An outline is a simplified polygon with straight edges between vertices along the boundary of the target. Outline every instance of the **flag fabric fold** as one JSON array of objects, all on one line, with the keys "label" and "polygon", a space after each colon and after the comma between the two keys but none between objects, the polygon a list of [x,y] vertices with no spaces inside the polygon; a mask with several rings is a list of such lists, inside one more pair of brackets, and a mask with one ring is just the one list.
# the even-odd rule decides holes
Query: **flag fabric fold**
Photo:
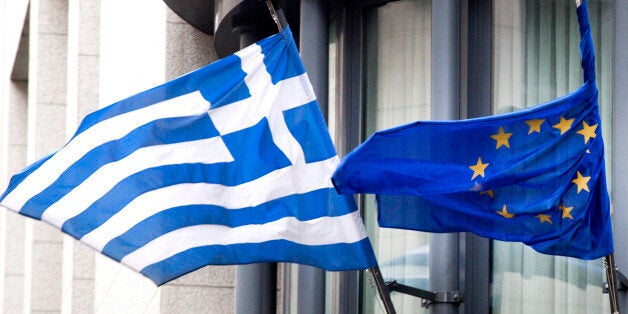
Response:
[{"label": "flag fabric fold", "polygon": [[609,198],[606,187],[604,153],[595,76],[593,45],[585,0],[577,10],[581,36],[581,52],[585,83],[577,90],[561,98],[524,110],[503,115],[456,121],[421,121],[377,132],[344,159],[332,178],[337,190],[343,194],[362,193],[376,194],[379,226],[434,232],[457,232],[468,231],[493,239],[523,242],[541,253],[570,256],[585,259],[594,259],[613,253]]},{"label": "flag fabric fold", "polygon": [[87,116],[72,139],[60,149],[15,175],[0,198],[0,204],[21,214],[50,223],[102,253],[139,271],[159,285],[206,265],[241,264],[260,262],[292,262],[310,265],[329,270],[351,270],[374,267],[376,261],[353,197],[337,195],[330,178],[339,161],[289,28],[232,55],[179,78],[106,107]]}]

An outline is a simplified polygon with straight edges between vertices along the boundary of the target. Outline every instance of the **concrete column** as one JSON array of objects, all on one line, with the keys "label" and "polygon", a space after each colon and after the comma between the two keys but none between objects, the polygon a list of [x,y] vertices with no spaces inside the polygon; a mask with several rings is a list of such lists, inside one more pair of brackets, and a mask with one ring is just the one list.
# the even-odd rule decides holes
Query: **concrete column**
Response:
[{"label": "concrete column", "polygon": [[[100,43],[98,61],[99,84],[98,102],[100,106],[105,106],[161,84],[165,82],[166,12],[166,6],[162,1],[144,0],[125,1],[121,0],[100,1]],[[133,270],[100,254],[95,254],[94,313],[160,313],[161,290],[150,280]]]},{"label": "concrete column", "polygon": [[257,263],[255,264],[236,266],[235,279],[236,279],[235,314],[267,314],[276,313],[276,303],[277,267],[277,263]]},{"label": "concrete column", "polygon": [[[460,24],[460,5],[458,0],[433,0],[432,5],[432,36],[431,51],[432,59],[431,73],[432,78],[431,91],[432,108],[431,119],[438,120],[450,120],[459,118],[460,88],[459,50]],[[429,285],[431,291],[440,292],[459,290],[459,278],[458,274],[459,264],[459,237],[457,233],[449,233],[447,234],[432,234],[430,242],[429,273]],[[458,313],[458,306],[448,303],[438,303],[430,305],[430,313],[443,314]]]},{"label": "concrete column", "polygon": [[[65,122],[67,62],[67,0],[31,0],[30,5],[29,80],[28,91],[28,133],[27,160],[31,163],[59,148],[65,141]],[[24,276],[24,312],[57,312],[61,310],[62,290],[62,235],[57,229],[39,221],[26,220]]]},{"label": "concrete column", "polygon": [[[3,288],[2,300],[4,312],[19,311],[23,310],[24,288],[24,244],[25,218],[14,212],[2,209],[1,218],[3,225],[1,239],[4,253],[2,257],[4,262],[3,268],[4,274],[2,282]],[[16,173],[26,166],[26,113],[28,83],[24,81],[10,81],[4,86],[8,86],[8,111],[3,114],[8,114],[8,130],[7,145],[3,145],[2,149],[6,149],[6,164],[7,174],[2,182],[7,182],[10,174]]]},{"label": "concrete column", "polygon": [[[328,107],[328,22],[327,1],[302,0],[300,11],[301,24],[300,29],[305,31],[301,32],[299,45],[301,56],[324,116],[327,117]],[[325,313],[325,270],[305,265],[298,265],[297,291],[296,301],[298,313]]]},{"label": "concrete column", "polygon": [[[68,5],[68,61],[66,127],[66,136],[68,140],[75,132],[79,122],[89,113],[98,108],[99,81],[100,30],[100,0],[69,0]],[[94,311],[95,267],[95,251],[69,236],[64,236],[63,243],[63,295],[62,312],[67,313],[85,313]]]},{"label": "concrete column", "polygon": [[[0,1],[0,27],[2,31],[0,37],[0,190],[3,190],[11,175],[19,171],[26,165],[27,127],[27,97],[29,25],[26,18],[28,1],[6,1]],[[22,312],[24,297],[24,250],[25,220],[17,214],[0,207],[0,312]]]},{"label": "concrete column", "polygon": [[[160,288],[160,312],[165,313],[188,312],[197,313],[234,313],[235,266],[208,266],[181,277]],[[198,30],[183,20],[171,10],[167,9],[165,70],[166,80],[170,80],[202,67],[218,59],[214,50],[213,37]]]},{"label": "concrete column", "polygon": [[[0,219],[2,226],[0,232],[1,249],[0,256],[3,260],[2,265],[3,277],[0,281],[3,290],[0,311],[7,313],[12,311],[21,312],[23,308],[24,294],[24,260],[25,254],[24,247],[25,225],[25,218],[11,211],[2,209],[0,213]],[[7,174],[3,176],[3,183],[8,182],[9,174],[17,173],[26,166],[26,156],[27,92],[28,86],[25,80],[7,82],[7,87],[6,91],[9,97],[5,103],[9,108],[1,114],[8,116],[5,131],[9,134],[1,147],[7,154],[7,161],[4,165]]]}]

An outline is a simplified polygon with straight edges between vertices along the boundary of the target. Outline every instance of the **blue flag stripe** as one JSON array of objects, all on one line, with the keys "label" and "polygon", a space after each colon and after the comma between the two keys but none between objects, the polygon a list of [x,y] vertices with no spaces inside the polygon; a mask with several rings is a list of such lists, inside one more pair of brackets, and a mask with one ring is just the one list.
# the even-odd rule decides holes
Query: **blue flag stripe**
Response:
[{"label": "blue flag stripe", "polygon": [[[115,103],[107,107],[106,110],[101,110],[91,113],[83,119],[74,137],[82,133],[86,130],[103,121],[165,101],[198,91],[210,104],[219,103],[221,99],[228,97],[236,86],[240,87],[240,83],[246,74],[241,69],[241,61],[239,57],[232,55],[164,84]],[[248,91],[239,91],[238,94],[244,94],[249,95]],[[208,88],[204,88],[207,84]],[[232,99],[236,97],[231,96]],[[242,98],[242,96],[236,98]]]},{"label": "blue flag stripe", "polygon": [[9,194],[29,176],[35,171],[43,164],[55,155],[51,154],[29,165],[19,173],[12,176],[10,180],[9,184],[7,188],[0,196],[0,202],[2,202],[5,197]]},{"label": "blue flag stripe", "polygon": [[311,102],[306,105],[287,110],[284,113],[288,129],[303,149],[306,163],[315,162],[327,159],[336,154],[333,144],[328,136],[323,136],[326,131],[326,127],[318,106],[318,102]]},{"label": "blue flag stripe", "polygon": [[258,43],[264,56],[264,64],[271,76],[271,80],[274,85],[281,81],[294,77],[299,76],[305,73],[305,69],[299,59],[291,58],[289,52],[297,50],[296,45],[293,40],[288,39],[286,34],[281,34],[282,38],[281,48],[277,49],[278,42],[276,38],[267,38],[262,40]]},{"label": "blue flag stripe", "polygon": [[229,245],[243,243],[260,243],[277,240],[286,240],[303,245],[314,246],[327,245],[337,243],[356,243],[364,239],[359,228],[338,228],[342,226],[354,226],[360,220],[358,211],[353,213],[337,217],[323,217],[303,222],[297,220],[292,217],[285,217],[279,220],[260,225],[248,225],[232,228],[224,226],[210,225],[198,225],[179,229],[163,235],[123,258],[121,262],[139,271],[149,265],[162,261],[187,250],[199,247],[215,245]]},{"label": "blue flag stripe", "polygon": [[[112,239],[102,248],[102,252],[117,260],[121,260],[126,255],[145,245],[159,236],[184,227],[209,224],[236,227],[252,224],[262,224],[275,221],[281,218],[290,216],[302,221],[309,220],[324,216],[336,217],[347,214],[355,210],[348,199],[338,198],[334,196],[336,192],[332,189],[322,189],[306,193],[290,195],[256,206],[239,209],[229,209],[219,206],[198,204],[167,208],[144,219],[133,217],[134,221],[129,221],[128,217],[114,217],[110,222],[83,238],[86,243],[90,243],[89,238],[103,237]],[[295,211],[294,208],[302,208],[302,211]],[[101,244],[95,247],[100,248]]]},{"label": "blue flag stripe", "polygon": [[[375,263],[374,257],[369,254],[363,254],[371,250],[368,238],[352,244],[343,243],[318,246],[306,246],[283,240],[277,240],[261,243],[236,244],[227,246],[220,245],[206,246],[191,249],[175,255],[167,259],[144,268],[141,272],[155,281],[159,285],[187,273],[189,269],[197,269],[209,263],[213,265],[231,265],[233,260],[246,260],[250,263],[263,262],[267,261],[266,256],[260,252],[272,252],[277,262],[291,262],[320,267],[320,261],[323,257],[327,262],[325,268],[331,271],[346,270],[345,265],[354,264],[358,261],[362,261],[358,268],[368,268]],[[339,254],[339,252],[347,252],[347,254]],[[172,274],[173,278],[164,274]]]}]

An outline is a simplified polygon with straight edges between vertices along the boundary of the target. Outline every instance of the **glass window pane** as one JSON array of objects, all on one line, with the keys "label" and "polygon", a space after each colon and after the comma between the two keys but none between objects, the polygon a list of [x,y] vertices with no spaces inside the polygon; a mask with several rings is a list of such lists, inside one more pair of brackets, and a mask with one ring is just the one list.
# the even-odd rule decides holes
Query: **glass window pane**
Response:
[{"label": "glass window pane", "polygon": [[[493,51],[492,100],[494,113],[503,113],[533,106],[564,95],[578,88],[583,83],[579,51],[579,32],[574,0],[493,0]],[[608,295],[603,294],[601,284],[605,280],[602,260],[586,261],[572,258],[543,255],[520,243],[494,241],[493,247],[492,278],[492,313],[610,313]],[[596,73],[605,142],[610,144],[611,128],[613,25],[613,1],[589,0],[589,14],[596,51]],[[610,145],[606,145],[606,167],[610,170],[612,163]]]},{"label": "glass window pane", "polygon": [[[405,0],[387,3],[386,5],[367,9],[365,13],[366,18],[365,59],[365,94],[366,98],[365,131],[366,138],[375,131],[419,120],[426,120],[430,118],[430,72],[431,0]],[[386,281],[395,280],[400,283],[424,289],[428,289],[428,268],[429,234],[415,231],[408,231],[377,227],[377,213],[373,195],[366,195],[365,200],[365,221],[370,238],[373,243],[382,273]],[[397,313],[415,313],[422,310],[420,298],[394,292],[393,299]],[[382,313],[383,311],[374,300],[374,290],[367,286],[365,290],[365,313]]]}]

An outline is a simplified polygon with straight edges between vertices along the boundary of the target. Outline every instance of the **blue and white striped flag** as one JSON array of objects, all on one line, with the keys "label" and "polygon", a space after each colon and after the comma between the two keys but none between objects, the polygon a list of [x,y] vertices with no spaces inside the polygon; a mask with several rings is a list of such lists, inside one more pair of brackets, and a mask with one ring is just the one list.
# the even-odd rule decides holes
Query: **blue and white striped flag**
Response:
[{"label": "blue and white striped flag", "polygon": [[111,105],[87,116],[72,139],[55,153],[37,162],[13,177],[0,199],[0,204],[21,214],[48,222],[106,255],[142,273],[159,285],[206,265],[241,264],[272,261],[302,263],[330,270],[363,269],[373,267],[376,262],[360,216],[352,197],[338,196],[330,179],[339,161],[290,32],[288,29],[210,65],[162,85]]}]

